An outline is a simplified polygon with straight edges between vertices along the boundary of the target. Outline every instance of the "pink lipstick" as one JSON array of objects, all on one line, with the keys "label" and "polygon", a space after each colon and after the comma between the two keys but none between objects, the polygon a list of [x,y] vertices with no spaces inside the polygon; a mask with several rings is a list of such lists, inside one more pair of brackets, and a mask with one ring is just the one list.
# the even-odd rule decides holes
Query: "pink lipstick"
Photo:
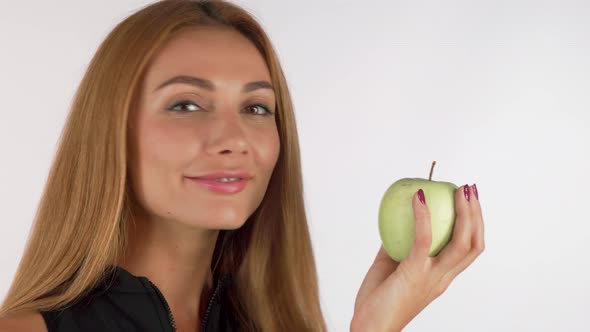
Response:
[{"label": "pink lipstick", "polygon": [[233,194],[241,192],[245,187],[251,177],[250,175],[244,172],[218,172],[203,176],[195,177],[187,177],[187,179],[202,186],[211,191],[224,194]]}]

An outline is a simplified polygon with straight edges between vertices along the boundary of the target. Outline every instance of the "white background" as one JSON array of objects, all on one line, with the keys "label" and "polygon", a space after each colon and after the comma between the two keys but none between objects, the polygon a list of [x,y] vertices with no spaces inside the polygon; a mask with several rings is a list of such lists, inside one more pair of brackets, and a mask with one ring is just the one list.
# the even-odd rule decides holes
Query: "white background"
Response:
[{"label": "white background", "polygon": [[[318,265],[323,308],[331,331],[347,331],[356,292],[378,248],[377,212],[382,194],[391,183],[401,177],[427,177],[431,160],[438,160],[435,178],[460,184],[477,182],[486,224],[486,252],[459,277],[444,294],[412,321],[405,331],[589,331],[590,275],[587,250],[590,239],[589,197],[590,141],[590,1],[374,1],[305,1],[239,0],[260,19],[276,46],[293,94],[302,148],[306,201]],[[71,1],[0,1],[0,249],[0,299],[5,295],[22,252],[73,93],[95,49],[115,24],[147,1],[133,0]]]}]

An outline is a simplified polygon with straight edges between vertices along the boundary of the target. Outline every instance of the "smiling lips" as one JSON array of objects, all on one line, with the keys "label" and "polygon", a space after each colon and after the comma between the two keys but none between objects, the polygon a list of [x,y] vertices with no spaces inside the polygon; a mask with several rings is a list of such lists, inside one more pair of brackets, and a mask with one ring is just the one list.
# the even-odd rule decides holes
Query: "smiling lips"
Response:
[{"label": "smiling lips", "polygon": [[238,172],[218,172],[196,177],[188,177],[186,178],[200,185],[213,192],[225,194],[233,194],[241,192],[245,187],[252,176],[246,172],[240,171]]}]

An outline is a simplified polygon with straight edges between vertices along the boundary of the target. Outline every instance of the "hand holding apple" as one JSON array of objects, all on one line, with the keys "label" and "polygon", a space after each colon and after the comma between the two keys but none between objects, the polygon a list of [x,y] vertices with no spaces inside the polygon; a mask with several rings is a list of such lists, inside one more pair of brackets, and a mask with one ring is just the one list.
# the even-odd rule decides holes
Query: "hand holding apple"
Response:
[{"label": "hand holding apple", "polygon": [[444,292],[457,275],[469,266],[484,251],[484,225],[476,186],[464,185],[453,192],[454,208],[456,216],[452,233],[452,238],[436,257],[431,257],[433,240],[429,204],[436,204],[420,187],[411,197],[410,202],[413,212],[415,234],[408,254],[400,263],[393,260],[382,246],[366,275],[356,297],[354,312],[350,327],[352,331],[400,331],[421,311]]},{"label": "hand holding apple", "polygon": [[419,189],[423,189],[430,212],[432,232],[432,242],[429,255],[435,257],[451,238],[455,219],[454,196],[457,187],[454,183],[432,181],[432,175],[436,162],[432,162],[429,179],[411,178],[399,179],[388,188],[381,201],[379,212],[379,229],[384,248],[391,258],[400,263],[409,254],[414,238],[414,215],[412,207],[412,197]]}]

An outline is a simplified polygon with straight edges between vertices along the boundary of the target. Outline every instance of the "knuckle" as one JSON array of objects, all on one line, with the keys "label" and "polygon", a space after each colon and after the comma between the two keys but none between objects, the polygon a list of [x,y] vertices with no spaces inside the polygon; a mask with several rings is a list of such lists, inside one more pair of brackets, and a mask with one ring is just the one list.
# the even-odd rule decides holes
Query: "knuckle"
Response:
[{"label": "knuckle", "polygon": [[421,223],[429,222],[431,217],[430,212],[426,209],[422,209],[419,211],[417,211],[417,218],[420,220],[417,222],[423,222]]},{"label": "knuckle", "polygon": [[483,253],[485,249],[485,245],[482,241],[476,248],[476,249],[478,253],[479,254]]},{"label": "knuckle", "polygon": [[480,216],[481,218],[482,213],[481,206],[479,204],[475,204],[473,208],[473,212],[475,216],[479,218]]},{"label": "knuckle", "polygon": [[471,220],[475,225],[479,224],[480,216],[478,212],[474,210],[471,210],[470,212],[470,216]]},{"label": "knuckle", "polygon": [[421,247],[427,246],[429,247],[431,243],[431,237],[426,234],[418,234],[416,238],[416,244]]},{"label": "knuckle", "polygon": [[437,289],[436,294],[435,292],[436,297],[439,297],[445,293],[448,287],[448,285],[443,285]]},{"label": "knuckle", "polygon": [[461,241],[456,244],[456,251],[463,256],[468,254],[471,249],[471,246],[469,242],[467,241]]},{"label": "knuckle", "polygon": [[445,277],[438,285],[435,289],[435,296],[438,297],[439,297],[446,292],[450,284],[451,280],[450,281],[448,277]]}]

